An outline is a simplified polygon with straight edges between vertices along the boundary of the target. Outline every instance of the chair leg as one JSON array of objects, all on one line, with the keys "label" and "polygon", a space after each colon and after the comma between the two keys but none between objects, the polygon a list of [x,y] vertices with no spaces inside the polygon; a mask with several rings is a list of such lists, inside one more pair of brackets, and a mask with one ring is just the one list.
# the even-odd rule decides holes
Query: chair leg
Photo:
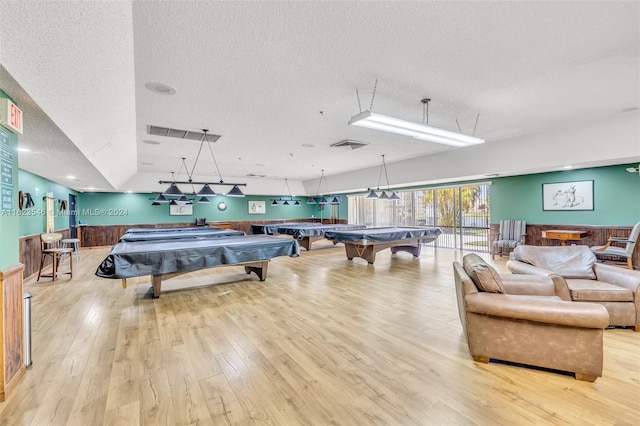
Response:
[{"label": "chair leg", "polygon": [[633,270],[634,268],[633,269],[632,258],[630,257],[628,257],[627,260],[628,269]]},{"label": "chair leg", "polygon": [[43,252],[41,255],[41,258],[39,270],[37,280],[38,282],[40,279],[42,270],[44,262],[45,255]]}]

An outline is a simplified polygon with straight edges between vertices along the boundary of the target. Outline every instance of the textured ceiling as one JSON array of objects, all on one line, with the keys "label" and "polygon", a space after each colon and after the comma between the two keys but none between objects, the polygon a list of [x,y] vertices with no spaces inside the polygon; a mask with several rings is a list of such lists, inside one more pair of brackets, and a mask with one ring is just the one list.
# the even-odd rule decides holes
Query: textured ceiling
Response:
[{"label": "textured ceiling", "polygon": [[[636,2],[154,2],[22,2],[0,1],[0,59],[3,66],[85,158],[73,160],[76,165],[85,162],[76,182],[61,182],[77,189],[158,190],[157,179],[168,179],[172,171],[178,172],[183,156],[191,169],[200,143],[146,134],[148,124],[195,131],[205,128],[222,137],[212,146],[225,181],[256,181],[249,175],[303,182],[324,173],[332,175],[379,165],[382,153],[389,164],[437,154],[452,148],[346,125],[350,117],[372,106],[373,111],[418,122],[423,120],[422,98],[430,97],[429,124],[475,134],[490,143],[521,138],[546,130],[603,120],[639,106],[640,5]],[[54,174],[57,168],[35,156],[20,155],[20,167],[57,181],[68,172]],[[194,172],[199,179],[219,180],[209,153],[204,152]],[[176,95],[156,94],[144,86],[152,81],[175,87]],[[370,143],[357,150],[329,146],[346,138]],[[45,145],[37,132],[25,133],[19,143],[41,147]]]}]

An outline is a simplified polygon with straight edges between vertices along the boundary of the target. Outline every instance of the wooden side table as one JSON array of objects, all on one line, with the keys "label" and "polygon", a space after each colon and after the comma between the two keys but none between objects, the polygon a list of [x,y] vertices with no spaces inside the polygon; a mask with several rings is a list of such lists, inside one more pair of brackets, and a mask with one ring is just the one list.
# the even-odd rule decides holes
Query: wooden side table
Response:
[{"label": "wooden side table", "polygon": [[562,246],[566,246],[566,242],[569,240],[574,241],[578,241],[584,238],[588,235],[588,231],[578,230],[544,230],[540,233],[542,234],[542,238],[559,240]]}]

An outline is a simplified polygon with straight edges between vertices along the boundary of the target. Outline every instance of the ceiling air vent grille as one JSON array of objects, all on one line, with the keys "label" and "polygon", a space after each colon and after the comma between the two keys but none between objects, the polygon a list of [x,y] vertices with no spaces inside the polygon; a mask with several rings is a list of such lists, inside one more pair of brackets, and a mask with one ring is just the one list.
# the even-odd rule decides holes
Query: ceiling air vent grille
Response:
[{"label": "ceiling air vent grille", "polygon": [[[192,131],[175,129],[157,126],[149,125],[147,127],[147,133],[151,135],[161,136],[185,139],[194,140],[202,140],[205,132],[194,132]],[[206,139],[209,142],[215,142],[222,136],[208,133],[207,132]]]},{"label": "ceiling air vent grille", "polygon": [[369,145],[369,143],[347,139],[333,144],[332,143],[331,147],[349,147],[352,149],[356,149]]}]

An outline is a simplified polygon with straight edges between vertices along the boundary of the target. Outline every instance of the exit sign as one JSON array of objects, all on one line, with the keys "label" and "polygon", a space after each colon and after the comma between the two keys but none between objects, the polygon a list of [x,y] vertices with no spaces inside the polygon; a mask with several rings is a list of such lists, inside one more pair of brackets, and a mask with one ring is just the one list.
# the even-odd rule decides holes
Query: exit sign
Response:
[{"label": "exit sign", "polygon": [[6,98],[0,98],[0,124],[23,135],[23,114],[21,110],[12,102]]}]

